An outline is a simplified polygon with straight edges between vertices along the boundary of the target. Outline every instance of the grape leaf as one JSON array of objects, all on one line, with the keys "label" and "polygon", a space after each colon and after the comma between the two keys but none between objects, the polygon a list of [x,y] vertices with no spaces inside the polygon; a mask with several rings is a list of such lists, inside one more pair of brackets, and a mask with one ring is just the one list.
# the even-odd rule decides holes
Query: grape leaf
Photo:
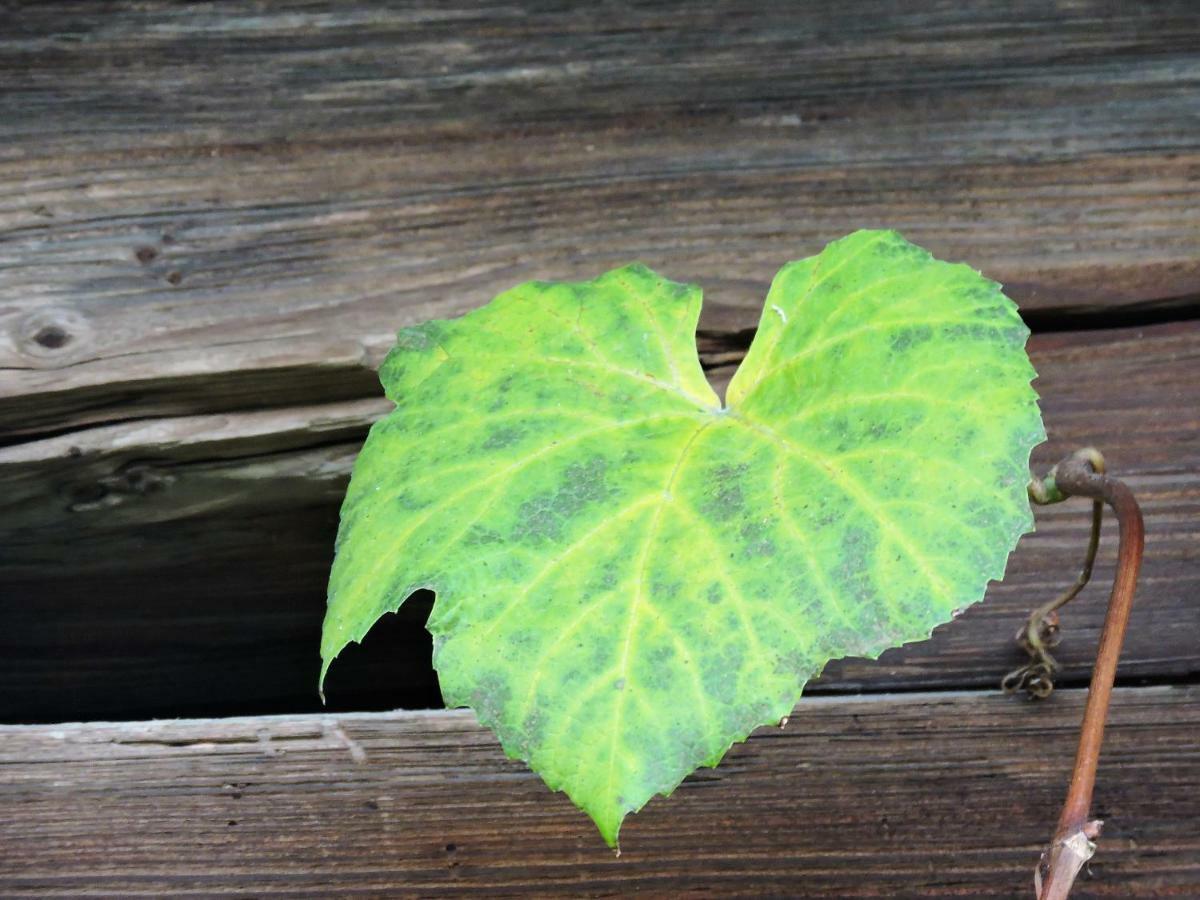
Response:
[{"label": "grape leaf", "polygon": [[419,588],[438,594],[428,625],[446,704],[473,708],[504,746],[587,812],[614,846],[622,820],[657,793],[668,794],[699,765],[715,766],[733,743],[790,713],[806,681],[834,657],[867,656],[918,638],[982,596],[988,579],[1002,577],[1010,549],[1033,524],[1025,490],[1030,449],[1045,438],[1024,346],[1028,331],[999,287],[964,265],[943,264],[892,231],[859,231],[780,271],[771,287],[757,334],[722,403],[706,381],[694,345],[702,293],[633,264],[582,283],[528,282],[459,319],[405,328],[381,369],[381,381],[397,408],[373,427],[356,465],[344,504],[322,643],[322,679],[333,657]]}]

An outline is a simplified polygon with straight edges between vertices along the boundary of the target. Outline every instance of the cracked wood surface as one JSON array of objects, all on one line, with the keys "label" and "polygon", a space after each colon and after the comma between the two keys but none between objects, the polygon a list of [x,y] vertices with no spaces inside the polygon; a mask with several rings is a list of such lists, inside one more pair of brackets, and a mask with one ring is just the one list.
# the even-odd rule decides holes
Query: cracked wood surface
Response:
[{"label": "cracked wood surface", "polygon": [[[0,508],[5,554],[0,563],[0,618],[7,624],[7,651],[0,655],[0,718],[19,721],[101,717],[316,710],[316,650],[338,510],[353,459],[370,423],[390,406],[384,399],[141,421],[87,430],[0,449]],[[1200,422],[1194,374],[1200,369],[1200,322],[1179,322],[1136,328],[1038,334],[1029,342],[1050,440],[1035,452],[1035,464],[1045,467],[1083,444],[1102,446],[1112,470],[1131,483],[1144,507],[1148,531],[1145,569],[1120,670],[1122,679],[1188,678],[1200,671],[1200,608],[1193,602],[1200,585]],[[1011,640],[1027,611],[1071,582],[1086,545],[1089,519],[1086,503],[1036,509],[1038,531],[1021,541],[1003,582],[991,585],[986,601],[936,631],[933,640],[890,650],[878,661],[836,660],[813,691],[884,690],[974,686],[991,689],[1019,660]],[[424,624],[430,597],[420,595],[378,625],[362,646],[352,646],[331,670],[327,694],[335,709],[435,705],[439,702]],[[1085,683],[1100,628],[1115,549],[1115,523],[1109,521],[1094,585],[1063,614],[1064,642],[1058,652],[1068,683]],[[732,371],[726,365],[710,373],[720,387]]]},{"label": "cracked wood surface", "polygon": [[[796,8],[731,0],[650,5],[470,4],[150,3],[0,2],[0,648],[0,721],[315,710],[316,650],[338,503],[366,427],[386,409],[373,371],[399,326],[468,310],[523,279],[584,278],[635,258],[707,290],[699,345],[716,382],[725,382],[748,343],[767,284],[778,267],[857,227],[895,227],[942,258],[966,261],[1007,286],[1029,324],[1050,441],[1034,458],[1048,464],[1081,444],[1096,443],[1146,506],[1148,552],[1121,679],[1192,682],[1199,671],[1200,328],[1200,21],[1190,0],[1140,4],[978,1],[906,10],[887,0]],[[921,644],[831,665],[812,692],[980,688],[981,692],[807,698],[786,731],[765,731],[627,824],[621,861],[606,853],[584,817],[514,762],[463,712],[0,727],[0,894],[354,895],[467,893],[1022,896],[1064,791],[1083,697],[1068,688],[1038,707],[989,693],[1016,658],[1010,639],[1027,610],[1071,580],[1086,539],[1086,504],[1045,509],[987,600]],[[1198,692],[1194,686],[1118,689],[1094,810],[1110,824],[1078,897],[1200,896]],[[328,687],[335,709],[438,705],[423,623],[430,598],[418,596],[334,667]],[[1099,585],[1064,612],[1066,684],[1084,681],[1104,609]],[[1109,524],[1095,583],[1109,578],[1115,537]]]},{"label": "cracked wood surface", "polygon": [[[1084,693],[1069,689],[1038,705],[992,694],[942,694],[804,699],[785,729],[761,729],[716,768],[693,774],[668,802],[656,797],[624,826],[620,859],[605,848],[586,817],[519,763],[505,759],[494,737],[463,711],[0,727],[0,803],[19,814],[0,818],[0,892],[10,898],[99,892],[111,896],[154,896],[187,892],[215,896],[646,895],[1024,897],[1031,895],[1031,873],[1064,790]],[[1103,754],[1095,811],[1106,822],[1099,852],[1077,886],[1073,898],[1197,896],[1200,892],[1200,835],[1188,825],[1200,819],[1200,688],[1118,689]]]},{"label": "cracked wood surface", "polygon": [[78,3],[9,4],[0,18],[0,428],[10,439],[134,417],[181,415],[360,398],[373,390],[372,371],[398,326],[465,311],[523,279],[586,277],[637,257],[670,277],[704,284],[710,298],[705,328],[750,328],[776,268],[858,227],[888,225],[946,259],[963,259],[1007,285],[1029,314],[1193,307],[1200,292],[1200,57],[1200,23],[1189,0],[1142,6],[1087,2],[1063,6],[991,0],[904,13],[885,1],[795,9],[729,0],[669,7],[441,4],[434,8],[346,4],[321,12],[304,3],[96,6]]}]

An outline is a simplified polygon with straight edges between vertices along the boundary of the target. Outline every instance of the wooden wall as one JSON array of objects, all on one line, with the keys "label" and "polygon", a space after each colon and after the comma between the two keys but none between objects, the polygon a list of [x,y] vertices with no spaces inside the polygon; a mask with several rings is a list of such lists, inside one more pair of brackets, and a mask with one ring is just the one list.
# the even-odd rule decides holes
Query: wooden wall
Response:
[{"label": "wooden wall", "polygon": [[[719,384],[747,347],[766,286],[777,268],[858,227],[885,226],[1005,283],[1026,317],[1050,441],[1034,454],[1040,466],[1085,443],[1100,446],[1146,508],[1148,556],[1120,675],[1127,741],[1162,740],[1152,763],[1131,750],[1100,782],[1118,781],[1120,853],[1101,869],[1107,896],[1200,895],[1200,852],[1178,823],[1195,820],[1194,690],[1144,687],[1194,682],[1200,668],[1200,19],[1193,0],[828,4],[700,3],[181,3],[0,3],[0,722],[271,713],[318,714],[284,721],[325,732],[315,691],[319,626],[340,496],[367,427],[387,409],[373,372],[399,326],[464,312],[523,279],[587,277],[632,258],[707,290],[699,348]],[[1025,612],[1071,578],[1086,539],[1086,506],[1047,508],[983,603],[921,644],[831,665],[812,693],[866,693],[868,700],[824,700],[844,732],[869,701],[881,741],[905,728],[927,729],[931,746],[1007,773],[998,792],[952,773],[939,786],[1025,823],[1013,855],[955,857],[948,876],[921,828],[925,750],[906,744],[884,822],[830,837],[876,782],[837,781],[838,814],[800,802],[822,779],[778,790],[798,809],[792,845],[738,791],[707,808],[702,777],[679,807],[684,836],[641,845],[644,867],[620,869],[601,857],[581,818],[534,783],[527,807],[498,800],[517,771],[474,731],[468,742],[493,787],[455,791],[463,803],[499,803],[472,870],[451,825],[424,824],[419,888],[548,886],[566,893],[718,889],[790,893],[797,877],[813,892],[846,897],[868,882],[931,896],[976,891],[999,897],[1028,866],[1034,823],[1051,823],[1079,698],[1069,691],[1041,710],[991,696],[999,677],[1018,661],[1010,640]],[[113,808],[58,790],[22,762],[10,798],[42,825],[0,820],[0,882],[9,894],[90,883],[117,894],[156,893],[183,882],[156,880],[172,842],[145,824],[131,829],[107,881],[87,881],[91,857],[47,822],[101,830]],[[424,624],[430,598],[416,598],[332,669],[329,712],[438,705]],[[159,800],[213,818],[212,854],[234,852],[221,785],[259,778],[209,754],[196,807],[176,793],[128,794],[130,778],[165,784],[194,769],[171,752],[144,771],[129,742],[80,726],[81,756],[46,755],[82,782],[99,778],[144,824]],[[331,882],[282,863],[257,880],[236,876],[274,846],[269,829],[218,878],[196,863],[192,890],[348,892],[355,855],[330,857]],[[1099,586],[1064,614],[1065,686],[1084,684],[1104,609]],[[417,835],[393,825],[313,825],[324,813],[302,800],[283,819],[309,836],[290,847],[315,859],[333,842]],[[737,759],[772,759],[746,791],[768,793],[817,748],[758,738]],[[365,719],[368,738],[422,741],[429,728],[467,726],[461,714]],[[547,870],[505,869],[505,816],[545,837]],[[768,872],[755,882],[746,857],[713,856],[679,882],[696,846],[718,847],[732,827],[747,840]],[[47,752],[57,728],[0,730],[0,753],[14,765]],[[1058,735],[1048,769],[1037,769],[1038,742],[1002,749],[1028,718]],[[825,751],[888,780],[873,745],[837,740]],[[849,837],[891,849],[850,882]],[[37,846],[40,876],[21,881],[2,857]],[[389,807],[360,784],[337,800],[380,817]],[[224,742],[225,726],[183,725],[186,742]],[[1108,529],[1095,580],[1110,578],[1115,543]]]},{"label": "wooden wall", "polygon": [[[373,370],[398,326],[467,310],[522,279],[584,277],[634,257],[708,292],[700,345],[719,380],[747,344],[766,285],[778,267],[859,226],[894,226],[944,258],[965,260],[1008,285],[1036,333],[1031,342],[1051,442],[1035,458],[1043,463],[1080,444],[1096,443],[1141,492],[1150,516],[1150,558],[1123,676],[1178,677],[1200,669],[1196,591],[1198,300],[1200,296],[1200,20],[1192,3],[1048,5],[1005,1],[901,10],[893,3],[793,7],[756,4],[338,6],[27,4],[0,13],[0,617],[0,717],[11,721],[315,709],[316,641],[340,494],[367,425],[386,409]],[[1011,662],[1007,642],[1021,615],[1072,568],[1087,522],[1077,509],[1047,511],[988,600],[927,644],[894,652],[877,664],[837,663],[820,688],[990,686]],[[337,708],[427,706],[436,699],[423,624],[426,601],[333,670],[330,698]],[[1065,656],[1072,682],[1083,678],[1102,612],[1095,601],[1071,614]]]}]

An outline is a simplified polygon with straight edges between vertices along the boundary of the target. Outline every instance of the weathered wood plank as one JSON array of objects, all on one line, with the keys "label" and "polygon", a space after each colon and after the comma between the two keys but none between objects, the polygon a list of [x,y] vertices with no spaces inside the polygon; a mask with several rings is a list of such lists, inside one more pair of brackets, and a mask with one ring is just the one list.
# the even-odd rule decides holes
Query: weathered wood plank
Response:
[{"label": "weathered wood plank", "polygon": [[35,435],[136,416],[180,415],[360,398],[396,326],[468,309],[522,279],[585,277],[633,257],[706,287],[712,299],[705,327],[747,328],[777,266],[859,226],[891,225],[948,259],[964,259],[1005,283],[1030,312],[1195,306],[1200,292],[1200,23],[1189,0],[1117,7],[1100,0],[1063,5],[985,0],[908,12],[887,1],[795,7],[743,2],[587,6],[439,4],[436,10],[362,3],[320,12],[297,0],[264,6],[29,4],[0,15],[0,432]]},{"label": "weathered wood plank", "polygon": [[[440,712],[0,728],[0,889],[6,897],[163,894],[329,896],[508,894],[591,896],[624,894],[843,897],[1031,896],[1030,875],[1065,790],[1084,692],[1067,691],[1042,704],[972,694],[805,700],[785,730],[762,729],[718,767],[690,777],[671,800],[656,799],[624,825],[620,859],[606,849],[584,815],[502,751],[467,712]],[[1128,688],[1117,691],[1101,765],[1094,811],[1106,821],[1100,850],[1072,897],[1180,897],[1200,895],[1200,744],[1200,688]]]},{"label": "weathered wood plank", "polygon": [[[384,400],[128,423],[0,449],[0,644],[0,719],[11,721],[315,709],[316,648],[340,500],[354,455],[370,421],[389,406]],[[1034,457],[1043,466],[1082,445],[1103,447],[1114,471],[1129,479],[1144,504],[1148,531],[1146,564],[1121,669],[1123,679],[1188,677],[1200,672],[1200,605],[1200,409],[1200,321],[1137,328],[1035,335],[1030,344],[1050,440]],[[986,600],[924,642],[889,651],[878,661],[846,660],[833,663],[814,690],[883,690],[994,685],[1018,660],[1010,640],[1026,612],[1072,579],[1086,542],[1086,504],[1038,510],[1038,532],[1023,539],[1004,582],[992,586]],[[382,623],[362,647],[351,648],[331,671],[328,695],[335,708],[380,709],[438,702],[424,622],[430,599],[422,596]],[[1068,683],[1086,680],[1103,616],[1116,539],[1110,522],[1093,586],[1064,616],[1063,660]]]}]

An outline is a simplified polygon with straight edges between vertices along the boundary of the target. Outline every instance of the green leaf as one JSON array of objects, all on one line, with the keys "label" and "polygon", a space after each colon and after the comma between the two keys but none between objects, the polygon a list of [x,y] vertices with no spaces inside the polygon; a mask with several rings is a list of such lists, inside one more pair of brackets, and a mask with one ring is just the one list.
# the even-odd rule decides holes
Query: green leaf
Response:
[{"label": "green leaf", "polygon": [[928,636],[932,628],[982,597],[988,579],[1002,577],[1009,551],[1033,523],[1025,491],[1030,449],[1044,438],[1024,345],[1028,332],[1000,288],[964,265],[943,264],[891,231],[857,232],[781,270],[771,287],[757,335],[722,404],[702,374],[694,342],[701,292],[634,264],[583,283],[527,283],[462,318],[403,330],[380,375],[396,410],[375,425],[355,466],[343,511],[322,643],[323,666],[419,588],[438,594],[428,625],[435,638],[434,658],[447,705],[472,707],[512,757],[519,757],[591,815],[608,844],[615,845],[621,821],[657,793],[667,794],[698,765],[715,766],[733,742],[789,713],[807,681],[833,657],[876,656],[886,648]]}]

